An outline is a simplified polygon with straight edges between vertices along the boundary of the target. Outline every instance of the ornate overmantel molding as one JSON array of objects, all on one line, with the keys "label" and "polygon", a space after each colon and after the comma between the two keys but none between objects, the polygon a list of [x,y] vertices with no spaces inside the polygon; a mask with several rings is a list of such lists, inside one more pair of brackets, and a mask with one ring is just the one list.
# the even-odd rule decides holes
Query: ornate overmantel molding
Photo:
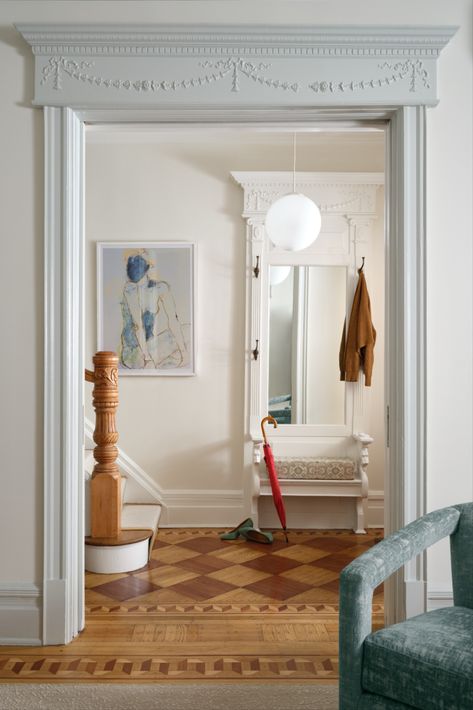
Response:
[{"label": "ornate overmantel molding", "polygon": [[151,108],[188,105],[267,107],[297,105],[314,107],[360,105],[368,106],[433,105],[437,103],[436,78],[436,59],[457,28],[449,27],[414,27],[340,26],[299,27],[195,26],[19,25],[18,29],[32,48],[35,58],[35,105],[129,108],[133,105]]},{"label": "ornate overmantel molding", "polygon": [[[297,173],[296,182],[297,190],[314,200],[324,215],[373,215],[375,211],[376,192],[379,186],[384,183],[384,175],[380,173],[314,173]],[[293,191],[293,175],[289,172],[256,172],[258,171],[242,172],[234,171],[231,175],[244,191],[244,208],[241,216],[255,224],[262,222],[270,205],[277,199]]]}]

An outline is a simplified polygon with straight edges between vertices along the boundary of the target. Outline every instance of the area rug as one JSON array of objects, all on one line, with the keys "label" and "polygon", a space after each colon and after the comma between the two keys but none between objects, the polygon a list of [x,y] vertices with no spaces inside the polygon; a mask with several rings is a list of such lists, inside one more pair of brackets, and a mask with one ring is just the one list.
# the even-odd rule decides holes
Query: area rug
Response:
[{"label": "area rug", "polygon": [[333,685],[299,684],[276,685],[258,684],[247,685],[241,684],[148,684],[29,684],[20,683],[16,684],[0,684],[0,710],[197,710],[271,710],[338,710],[338,687]]}]

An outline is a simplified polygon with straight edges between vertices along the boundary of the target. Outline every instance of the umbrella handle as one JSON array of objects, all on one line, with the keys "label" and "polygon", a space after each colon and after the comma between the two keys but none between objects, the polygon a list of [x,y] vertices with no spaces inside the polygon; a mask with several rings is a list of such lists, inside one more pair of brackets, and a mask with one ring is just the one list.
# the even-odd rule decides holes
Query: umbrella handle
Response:
[{"label": "umbrella handle", "polygon": [[278,425],[276,420],[271,416],[267,416],[262,419],[261,423],[261,427],[263,438],[265,445],[269,444],[268,443],[264,427],[264,424],[267,422],[271,423],[276,429]]}]

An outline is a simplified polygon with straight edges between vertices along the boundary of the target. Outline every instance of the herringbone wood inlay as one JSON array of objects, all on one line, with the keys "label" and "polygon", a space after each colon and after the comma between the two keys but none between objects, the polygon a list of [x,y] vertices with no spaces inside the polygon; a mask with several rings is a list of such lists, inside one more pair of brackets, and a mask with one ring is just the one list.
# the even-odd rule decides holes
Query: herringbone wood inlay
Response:
[{"label": "herringbone wood inlay", "polygon": [[[241,541],[222,542],[214,529],[160,530],[149,565],[133,573],[109,575],[86,574],[86,628],[70,645],[41,648],[0,647],[0,681],[132,681],[136,682],[178,680],[250,680],[335,682],[338,676],[338,577],[342,568],[382,537],[378,530],[362,536],[346,531],[292,531],[288,545],[277,534],[273,546]],[[383,590],[377,589],[374,597],[373,619],[376,629],[383,624]]]}]

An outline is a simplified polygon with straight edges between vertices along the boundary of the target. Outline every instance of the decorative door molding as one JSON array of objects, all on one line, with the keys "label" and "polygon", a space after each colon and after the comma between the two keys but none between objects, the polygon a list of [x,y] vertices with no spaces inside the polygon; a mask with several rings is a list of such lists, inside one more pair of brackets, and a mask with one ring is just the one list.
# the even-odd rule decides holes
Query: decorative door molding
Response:
[{"label": "decorative door molding", "polygon": [[154,106],[158,103],[171,106],[221,106],[222,102],[237,107],[244,103],[248,106],[324,106],[435,105],[437,101],[436,63],[440,52],[455,32],[453,27],[421,27],[333,26],[308,27],[196,26],[147,26],[33,25],[21,24],[18,28],[35,53],[35,105],[126,108]]},{"label": "decorative door molding", "polygon": [[[247,123],[311,126],[318,122],[345,121],[351,126],[375,120],[389,123],[388,178],[389,226],[388,259],[388,318],[392,356],[388,398],[392,423],[389,467],[397,473],[390,477],[388,507],[393,512],[390,529],[406,523],[424,512],[425,344],[425,267],[424,188],[425,180],[424,135],[425,107],[437,104],[437,62],[440,52],[456,31],[451,27],[258,27],[39,25],[17,26],[35,55],[35,106],[45,107],[45,416],[43,643],[68,643],[83,627],[83,512],[81,454],[83,420],[83,296],[84,122],[114,122]],[[390,618],[401,618],[406,610],[421,605],[425,578],[422,562],[413,562],[391,587]],[[248,237],[262,245],[260,227],[249,222]]]}]

